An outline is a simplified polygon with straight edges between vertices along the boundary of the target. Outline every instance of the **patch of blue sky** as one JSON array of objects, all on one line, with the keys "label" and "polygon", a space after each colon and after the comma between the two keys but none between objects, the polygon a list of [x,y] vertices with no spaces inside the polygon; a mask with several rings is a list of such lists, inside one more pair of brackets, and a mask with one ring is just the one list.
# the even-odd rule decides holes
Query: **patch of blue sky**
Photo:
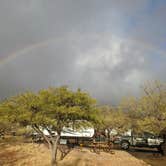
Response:
[{"label": "patch of blue sky", "polygon": [[164,56],[159,54],[153,53],[155,54],[151,54],[151,57],[149,59],[148,67],[151,72],[152,72],[153,80],[159,80],[165,82],[165,78],[166,64],[166,56]]},{"label": "patch of blue sky", "polygon": [[147,9],[146,10],[148,14],[152,14],[154,11],[155,13],[155,11],[159,6],[166,5],[166,0],[149,0],[149,2],[147,6]]},{"label": "patch of blue sky", "polygon": [[159,70],[164,67],[166,70],[166,55],[162,54],[159,53],[161,52],[156,52],[158,51],[154,52],[151,52],[151,54],[149,54],[149,64],[153,69],[158,70]]}]

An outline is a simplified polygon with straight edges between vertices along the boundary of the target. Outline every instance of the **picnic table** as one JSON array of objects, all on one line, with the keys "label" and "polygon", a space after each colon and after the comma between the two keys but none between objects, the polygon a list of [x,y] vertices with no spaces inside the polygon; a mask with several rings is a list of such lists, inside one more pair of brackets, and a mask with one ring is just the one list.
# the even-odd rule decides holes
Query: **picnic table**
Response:
[{"label": "picnic table", "polygon": [[100,142],[102,141],[97,142],[99,141],[94,141],[91,145],[91,151],[98,153],[100,153],[102,151],[107,152],[111,152],[112,154],[113,144],[111,141],[104,142],[106,141]]}]

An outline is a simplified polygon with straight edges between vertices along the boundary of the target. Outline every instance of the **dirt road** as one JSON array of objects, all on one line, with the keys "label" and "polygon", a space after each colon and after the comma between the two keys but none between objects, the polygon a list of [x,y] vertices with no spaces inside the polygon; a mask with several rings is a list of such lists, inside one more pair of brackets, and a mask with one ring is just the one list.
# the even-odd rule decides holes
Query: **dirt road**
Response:
[{"label": "dirt road", "polygon": [[135,148],[131,149],[128,151],[129,153],[137,158],[142,160],[146,162],[147,163],[148,163],[152,166],[166,166],[166,156],[162,156],[156,149],[144,149],[138,148]]}]

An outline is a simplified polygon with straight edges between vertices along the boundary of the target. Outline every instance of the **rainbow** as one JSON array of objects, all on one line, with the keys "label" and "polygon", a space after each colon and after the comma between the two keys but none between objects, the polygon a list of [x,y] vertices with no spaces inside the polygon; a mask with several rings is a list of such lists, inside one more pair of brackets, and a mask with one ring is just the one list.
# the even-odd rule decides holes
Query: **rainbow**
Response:
[{"label": "rainbow", "polygon": [[[34,49],[40,48],[46,46],[50,43],[54,41],[59,41],[65,38],[50,38],[52,39],[48,38],[50,39],[44,40],[44,41],[33,44],[26,47],[11,54],[4,58],[1,58],[0,61],[0,67],[3,64],[5,64],[10,61],[14,60],[14,59],[27,53],[28,52],[32,51]],[[140,44],[142,45],[142,46],[152,50],[156,52],[156,49],[157,51],[157,53],[161,55],[166,55],[166,52],[164,51],[162,51],[154,48],[154,46],[146,43],[142,43],[141,41],[132,41]]]},{"label": "rainbow", "polygon": [[41,42],[40,42],[30,45],[29,45],[26,47],[11,54],[4,58],[0,59],[0,65],[5,64],[10,61],[14,60],[14,59],[27,53],[28,52],[32,51],[34,49],[40,48],[46,46],[50,43],[54,41],[58,41],[62,39],[63,38],[53,38],[45,40]]}]

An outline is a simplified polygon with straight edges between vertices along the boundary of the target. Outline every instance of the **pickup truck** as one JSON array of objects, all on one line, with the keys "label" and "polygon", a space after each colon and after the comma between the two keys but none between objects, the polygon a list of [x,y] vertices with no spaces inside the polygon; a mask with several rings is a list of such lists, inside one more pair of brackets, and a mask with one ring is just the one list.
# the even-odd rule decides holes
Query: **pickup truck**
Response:
[{"label": "pickup truck", "polygon": [[161,146],[164,142],[165,141],[161,138],[154,135],[150,133],[142,133],[144,134],[140,134],[129,136],[122,136],[120,139],[120,145],[122,149],[127,150],[128,150],[130,146],[137,147],[141,147],[156,148],[160,151],[161,151]]}]

